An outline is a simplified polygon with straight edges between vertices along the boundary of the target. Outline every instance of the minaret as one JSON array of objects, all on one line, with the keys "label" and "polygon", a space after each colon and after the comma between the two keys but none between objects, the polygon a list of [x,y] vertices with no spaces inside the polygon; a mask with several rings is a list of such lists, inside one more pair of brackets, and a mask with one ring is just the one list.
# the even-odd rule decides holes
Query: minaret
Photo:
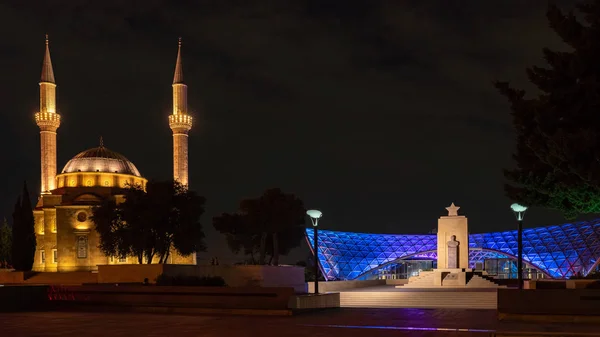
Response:
[{"label": "minaret", "polygon": [[189,183],[188,174],[188,133],[192,126],[192,117],[188,114],[187,105],[187,86],[183,81],[183,77],[181,55],[181,49],[182,43],[180,37],[177,58],[172,88],[173,94],[173,113],[169,117],[169,125],[173,132],[173,156],[174,180],[178,181],[187,187]]},{"label": "minaret", "polygon": [[55,181],[57,166],[57,147],[56,132],[60,124],[60,116],[57,112],[56,107],[56,84],[50,55],[48,35],[46,35],[45,46],[45,52],[40,83],[40,111],[35,114],[35,120],[40,129],[41,155],[41,194],[48,194],[57,187]]}]

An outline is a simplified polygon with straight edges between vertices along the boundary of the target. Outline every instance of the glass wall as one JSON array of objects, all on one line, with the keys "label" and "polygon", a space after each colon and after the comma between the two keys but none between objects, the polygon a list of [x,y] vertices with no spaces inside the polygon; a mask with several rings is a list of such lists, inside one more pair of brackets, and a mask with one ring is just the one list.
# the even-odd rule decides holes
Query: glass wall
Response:
[{"label": "glass wall", "polygon": [[[517,279],[517,259],[501,258],[495,259],[488,259],[484,260],[484,271],[490,276],[497,279]],[[523,279],[530,279],[532,280],[544,278],[544,274],[537,270],[533,268],[528,268],[524,263],[523,268]]]},{"label": "glass wall", "polygon": [[413,276],[418,276],[421,271],[426,271],[433,270],[437,265],[436,260],[401,260],[396,263],[392,263],[371,272],[360,279],[407,279]]}]

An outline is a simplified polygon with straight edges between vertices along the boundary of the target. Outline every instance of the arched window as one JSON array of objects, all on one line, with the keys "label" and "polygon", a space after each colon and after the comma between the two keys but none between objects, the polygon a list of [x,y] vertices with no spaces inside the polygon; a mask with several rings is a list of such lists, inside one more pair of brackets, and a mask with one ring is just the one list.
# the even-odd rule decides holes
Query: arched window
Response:
[{"label": "arched window", "polygon": [[88,242],[87,237],[85,236],[78,236],[77,241],[77,258],[87,258]]}]

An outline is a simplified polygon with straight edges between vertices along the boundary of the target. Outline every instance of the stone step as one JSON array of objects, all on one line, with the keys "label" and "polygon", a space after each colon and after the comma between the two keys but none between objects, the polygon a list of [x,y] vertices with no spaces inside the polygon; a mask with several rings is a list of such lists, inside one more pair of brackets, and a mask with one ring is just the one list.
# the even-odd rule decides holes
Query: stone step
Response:
[{"label": "stone step", "polygon": [[506,286],[502,286],[495,283],[490,280],[479,275],[473,275],[471,279],[469,281],[466,286],[472,288],[506,288]]},{"label": "stone step", "polygon": [[97,274],[89,272],[40,272],[30,275],[24,282],[25,284],[38,285],[42,284],[53,285],[67,285],[89,283],[97,283]]},{"label": "stone step", "polygon": [[[412,278],[410,278],[408,283],[404,285],[399,285],[395,288],[435,288],[438,286],[434,286],[434,279],[435,275],[430,271],[429,273]],[[473,288],[506,288],[506,286],[501,286],[493,282],[487,278],[477,274],[472,274],[470,278],[466,285],[462,286],[447,286],[449,287],[462,288],[466,287]]]},{"label": "stone step", "polygon": [[414,278],[410,278],[408,283],[404,285],[400,285],[395,287],[398,288],[421,288],[431,286],[429,285],[433,286],[433,282],[435,275],[433,272],[428,272],[424,274],[421,274],[418,276],[412,281],[410,281]]},{"label": "stone step", "polygon": [[403,291],[391,292],[387,292],[344,292],[340,293],[340,305],[343,307],[388,308],[460,308],[483,309],[497,309],[497,292],[427,292]]}]

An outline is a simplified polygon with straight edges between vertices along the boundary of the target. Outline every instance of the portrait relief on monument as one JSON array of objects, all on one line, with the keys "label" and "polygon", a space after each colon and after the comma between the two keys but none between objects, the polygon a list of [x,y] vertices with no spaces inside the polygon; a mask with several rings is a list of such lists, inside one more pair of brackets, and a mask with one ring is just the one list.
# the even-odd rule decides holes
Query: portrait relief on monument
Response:
[{"label": "portrait relief on monument", "polygon": [[459,260],[458,247],[460,243],[456,240],[456,236],[452,234],[451,239],[451,240],[447,242],[447,268],[459,268]]}]

